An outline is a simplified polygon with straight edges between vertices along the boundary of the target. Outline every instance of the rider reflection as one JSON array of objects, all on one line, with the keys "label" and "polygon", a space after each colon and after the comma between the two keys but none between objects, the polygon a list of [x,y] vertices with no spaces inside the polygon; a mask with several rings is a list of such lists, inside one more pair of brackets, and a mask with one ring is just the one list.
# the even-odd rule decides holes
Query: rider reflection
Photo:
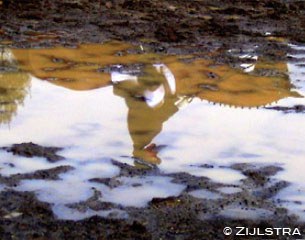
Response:
[{"label": "rider reflection", "polygon": [[161,132],[163,124],[166,121],[179,110],[179,98],[176,93],[176,84],[174,76],[170,70],[163,64],[145,65],[144,73],[138,76],[128,74],[117,71],[112,72],[111,77],[114,84],[114,94],[115,94],[124,98],[128,107],[128,115],[127,119],[128,123],[128,128],[133,144],[133,157],[150,163],[157,164],[161,162],[157,154],[158,147],[151,141]]}]

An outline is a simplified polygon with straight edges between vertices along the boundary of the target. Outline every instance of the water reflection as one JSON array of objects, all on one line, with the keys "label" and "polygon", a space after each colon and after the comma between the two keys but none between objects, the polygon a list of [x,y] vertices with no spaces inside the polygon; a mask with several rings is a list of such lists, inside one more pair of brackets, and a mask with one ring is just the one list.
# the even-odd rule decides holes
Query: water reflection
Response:
[{"label": "water reflection", "polygon": [[[33,76],[70,89],[77,90],[88,90],[103,87],[111,84],[110,75],[118,77],[123,77],[116,74],[116,70],[112,73],[112,66],[131,66],[131,72],[136,70],[137,65],[144,65],[146,69],[143,73],[147,75],[143,79],[145,83],[137,86],[129,85],[127,89],[146,87],[161,81],[162,76],[166,78],[170,87],[175,89],[177,96],[193,96],[216,103],[228,105],[247,107],[254,107],[263,106],[289,96],[297,96],[289,90],[292,86],[287,76],[284,76],[287,71],[287,66],[285,62],[264,62],[256,59],[256,69],[282,73],[282,76],[266,76],[266,74],[248,74],[225,65],[216,65],[209,61],[200,59],[187,63],[183,57],[170,56],[166,56],[151,54],[137,50],[133,46],[116,42],[96,45],[82,45],[77,48],[64,48],[60,47],[52,49],[17,49],[13,50],[13,54],[20,64],[21,69],[30,72]],[[164,91],[162,88],[158,90],[160,96]],[[136,78],[133,75],[130,80]],[[148,88],[146,94],[150,93]]]},{"label": "water reflection", "polygon": [[[274,164],[284,166],[286,170],[279,178],[303,185],[302,167],[304,152],[304,120],[302,115],[290,114],[286,115],[279,112],[256,108],[270,103],[303,102],[304,88],[295,89],[291,82],[297,87],[301,85],[303,79],[298,64],[288,62],[290,80],[286,74],[263,74],[270,72],[287,73],[287,64],[282,62],[267,63],[260,59],[252,59],[254,70],[245,72],[222,65],[216,65],[206,60],[199,59],[189,63],[182,58],[171,56],[159,56],[142,52],[131,46],[117,43],[109,43],[105,45],[83,45],[78,48],[32,49],[13,49],[11,55],[19,62],[19,71],[15,65],[15,61],[8,62],[3,74],[7,74],[4,86],[8,88],[13,82],[17,84],[14,88],[22,90],[24,106],[19,108],[19,113],[11,122],[11,129],[0,126],[1,135],[0,146],[16,143],[33,141],[38,144],[60,146],[65,149],[60,153],[66,158],[63,162],[50,163],[40,158],[22,158],[0,151],[1,175],[8,176],[17,173],[26,173],[41,169],[47,169],[62,165],[70,165],[75,169],[61,174],[58,180],[23,180],[17,188],[22,191],[37,191],[40,200],[53,202],[58,216],[65,217],[66,212],[65,204],[83,201],[92,196],[92,187],[106,193],[101,200],[118,202],[122,192],[131,197],[137,192],[137,200],[142,207],[154,196],[164,197],[179,194],[184,186],[172,184],[171,179],[148,178],[140,181],[138,178],[120,179],[124,182],[122,186],[112,189],[102,184],[90,182],[91,178],[106,178],[118,176],[119,169],[111,164],[110,157],[132,164],[135,158],[159,165],[159,169],[165,172],[187,172],[193,175],[207,177],[213,181],[238,185],[245,176],[236,170],[225,168],[234,163],[249,162],[257,164]],[[206,163],[215,165],[210,169],[197,167]],[[31,84],[31,97],[25,98],[27,89]],[[140,192],[134,187],[134,183],[143,185]],[[12,81],[20,77],[24,76],[24,81]],[[126,204],[134,202],[130,197]],[[85,216],[80,213],[76,218]],[[89,215],[97,214],[93,210]],[[298,71],[298,77],[293,75]],[[7,163],[13,163],[13,168]],[[163,145],[168,146],[160,150]],[[298,190],[292,189],[294,194]]]},{"label": "water reflection", "polygon": [[[286,77],[270,77],[248,74],[224,65],[216,65],[209,61],[200,59],[187,63],[178,57],[170,56],[159,56],[155,54],[143,53],[130,45],[117,42],[111,42],[104,44],[82,45],[77,48],[65,48],[61,47],[50,49],[13,49],[10,53],[19,64],[20,69],[42,80],[73,90],[79,90],[83,91],[101,88],[112,85],[114,94],[124,98],[128,108],[127,119],[129,134],[133,142],[133,157],[156,164],[161,162],[157,154],[159,147],[154,144],[153,140],[162,130],[163,124],[183,106],[187,105],[195,97],[215,103],[238,107],[257,107],[272,103],[289,96],[299,96],[290,90],[292,86]],[[272,71],[286,72],[287,68],[284,63],[269,63],[262,66]],[[28,79],[28,74],[20,73],[18,75]],[[26,87],[20,81],[18,88],[22,89]]]}]

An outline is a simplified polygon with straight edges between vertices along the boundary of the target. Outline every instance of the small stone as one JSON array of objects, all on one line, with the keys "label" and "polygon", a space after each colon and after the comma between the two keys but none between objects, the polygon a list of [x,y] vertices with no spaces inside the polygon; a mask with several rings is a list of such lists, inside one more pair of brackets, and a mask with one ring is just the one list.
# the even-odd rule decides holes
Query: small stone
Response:
[{"label": "small stone", "polygon": [[18,217],[22,215],[23,215],[23,213],[17,212],[14,212],[10,213],[4,216],[5,219],[9,219]]}]

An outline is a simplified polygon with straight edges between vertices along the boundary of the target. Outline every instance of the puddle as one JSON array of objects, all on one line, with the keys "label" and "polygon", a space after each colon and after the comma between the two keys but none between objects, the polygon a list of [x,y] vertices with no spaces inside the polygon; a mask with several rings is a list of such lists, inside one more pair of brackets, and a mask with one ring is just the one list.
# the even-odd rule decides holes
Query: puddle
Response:
[{"label": "puddle", "polygon": [[0,191],[6,190],[5,189],[5,185],[1,184],[0,185]]},{"label": "puddle", "polygon": [[189,192],[190,195],[197,198],[208,199],[216,200],[217,199],[222,198],[220,197],[222,196],[217,193],[212,192],[207,190],[197,190]]},{"label": "puddle", "polygon": [[[238,171],[228,168],[235,163],[274,164],[282,166],[285,170],[276,177],[303,186],[304,178],[300,169],[303,169],[305,117],[303,114],[285,114],[281,112],[264,109],[264,106],[290,106],[290,104],[304,104],[304,73],[299,61],[267,63],[258,57],[247,54],[241,56],[241,60],[250,63],[241,63],[239,70],[225,65],[216,65],[212,62],[200,59],[187,64],[184,57],[155,55],[146,52],[139,47],[113,42],[99,45],[83,45],[77,48],[31,49],[5,49],[0,76],[0,146],[7,146],[15,143],[32,142],[45,146],[56,146],[64,148],[59,154],[67,159],[52,164],[45,159],[18,157],[0,150],[0,175],[7,176],[18,173],[26,173],[58,166],[71,166],[75,168],[59,175],[59,180],[22,180],[16,189],[22,191],[34,191],[39,199],[53,204],[53,210],[59,218],[79,219],[95,215],[108,216],[112,212],[88,210],[81,212],[70,208],[66,205],[88,200],[94,193],[93,188],[101,191],[101,200],[124,206],[144,207],[155,197],[163,198],[178,195],[184,190],[185,186],[173,183],[170,178],[157,176],[125,178],[117,177],[122,184],[112,189],[102,184],[89,181],[94,178],[109,178],[118,176],[120,169],[112,164],[111,158],[133,165],[143,162],[157,165],[160,170],[165,173],[187,172],[196,176],[204,176],[218,183],[239,185],[245,176]],[[210,169],[198,167],[203,164],[210,164],[215,167]],[[223,193],[235,193],[232,189],[222,189]],[[258,74],[262,71],[280,73],[278,74]],[[119,212],[117,217],[126,217],[126,213]]]},{"label": "puddle", "polygon": [[4,176],[9,176],[11,175],[20,173],[21,174],[30,172],[34,171],[47,169],[62,165],[61,163],[49,163],[46,159],[37,157],[29,158],[16,156],[10,153],[4,152],[5,151],[0,151],[0,161],[1,175]]},{"label": "puddle", "polygon": [[223,217],[225,217],[231,219],[239,219],[237,220],[246,219],[256,220],[263,219],[269,219],[273,217],[273,213],[269,211],[264,209],[252,208],[241,208],[239,209],[235,207],[231,207],[233,208],[228,208],[226,209],[221,211],[220,215]]},{"label": "puddle", "polygon": [[227,194],[233,194],[238,193],[242,191],[242,189],[235,187],[223,187],[216,189],[222,193]]},{"label": "puddle", "polygon": [[[171,183],[171,179],[166,177],[136,177],[132,178],[122,177],[117,179],[122,182],[122,185],[116,188],[112,189],[102,188],[101,192],[105,194],[105,197],[101,200],[108,202],[112,202],[124,206],[143,207],[147,206],[148,202],[155,198],[164,198],[172,196],[178,196],[182,191],[185,187],[183,185]],[[133,196],[137,196],[136,198]],[[124,196],[124,198],[121,197]]]},{"label": "puddle", "polygon": [[194,167],[193,169],[189,168],[186,168],[188,172],[195,176],[203,176],[207,177],[215,182],[225,183],[230,184],[238,184],[240,180],[247,178],[244,175],[237,171],[230,169],[226,168],[222,168],[216,167],[218,168],[203,169],[199,167]]},{"label": "puddle", "polygon": [[56,205],[52,208],[56,216],[61,219],[68,220],[73,220],[75,221],[80,220],[94,216],[98,216],[110,218],[115,219],[124,219],[128,218],[128,214],[125,212],[121,210],[117,209],[109,210],[104,210],[96,211],[89,209],[84,210],[86,211],[77,211],[74,209],[67,207],[64,205]]}]

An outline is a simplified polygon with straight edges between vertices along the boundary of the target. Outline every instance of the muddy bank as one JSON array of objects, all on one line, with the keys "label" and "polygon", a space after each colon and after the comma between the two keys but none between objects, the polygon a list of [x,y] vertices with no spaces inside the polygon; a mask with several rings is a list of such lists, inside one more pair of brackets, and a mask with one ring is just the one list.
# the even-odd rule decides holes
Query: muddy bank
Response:
[{"label": "muddy bank", "polygon": [[296,106],[288,107],[282,107],[278,106],[274,107],[266,107],[266,109],[274,110],[279,111],[281,111],[285,113],[304,113],[305,111],[305,106],[303,105],[294,105]]},{"label": "muddy bank", "polygon": [[18,155],[28,157],[43,157],[47,159],[48,161],[53,162],[59,161],[63,159],[63,157],[56,154],[59,151],[63,149],[59,148],[47,147],[42,147],[36,144],[32,143],[24,143],[22,144],[16,144],[10,147],[6,148],[2,148],[2,149],[12,153],[15,155]]},{"label": "muddy bank", "polygon": [[237,48],[258,45],[257,53],[271,57],[277,57],[281,55],[282,41],[299,42],[305,42],[304,28],[305,5],[303,1],[268,0],[264,1],[234,1],[188,1],[184,0],[158,1],[119,0],[107,1],[17,1],[4,1],[1,6],[0,21],[1,25],[0,34],[0,39],[6,43],[10,42],[14,46],[20,47],[41,46],[50,47],[56,45],[76,45],[83,42],[103,42],[109,40],[119,40],[143,44],[153,51],[158,52],[181,54],[195,53],[205,58],[208,52],[214,51],[213,55],[218,55],[222,49]]},{"label": "muddy bank", "polygon": [[[245,177],[239,185],[217,183],[206,177],[197,177],[183,172],[171,174],[162,173],[157,167],[148,165],[142,162],[138,162],[138,168],[127,164],[112,160],[112,164],[120,168],[120,174],[111,178],[95,178],[90,181],[106,185],[111,188],[115,188],[121,185],[120,177],[171,177],[173,183],[184,184],[185,188],[180,195],[164,198],[153,198],[146,207],[138,208],[102,201],[103,192],[96,190],[92,196],[86,200],[73,204],[69,204],[68,207],[77,211],[84,212],[90,210],[96,211],[107,210],[113,210],[107,218],[95,216],[79,221],[59,220],[52,210],[52,205],[39,201],[34,192],[24,192],[16,191],[15,187],[19,184],[20,180],[43,179],[59,179],[58,174],[73,170],[69,167],[62,167],[41,171],[37,171],[31,174],[18,174],[0,178],[0,183],[7,185],[0,193],[1,212],[0,227],[0,239],[199,239],[236,239],[236,236],[225,236],[222,229],[227,226],[234,228],[240,226],[262,229],[280,227],[298,228],[302,235],[305,228],[304,223],[300,223],[297,216],[288,213],[287,209],[281,206],[281,200],[274,198],[279,191],[289,186],[288,182],[277,180],[275,175],[283,169],[277,166],[256,166],[244,163],[236,164],[229,167],[242,173]],[[31,143],[27,144],[14,145],[15,148],[33,147],[32,151],[43,148],[45,152],[53,153],[53,148],[46,148]],[[286,239],[287,236],[279,236],[275,234],[266,238]],[[214,165],[203,165],[198,167],[213,169]],[[250,239],[262,239],[259,235]],[[15,154],[23,154],[19,150]],[[135,189],[141,185],[134,185]]]},{"label": "muddy bank", "polygon": [[[262,229],[276,227],[286,227],[304,229],[304,226],[293,222],[289,218],[278,220],[251,221],[249,220],[235,220],[224,218],[216,218],[208,220],[197,218],[199,209],[190,199],[185,198],[156,200],[147,208],[132,211],[136,217],[131,217],[127,220],[113,219],[107,219],[99,217],[92,217],[88,219],[80,221],[71,221],[57,220],[53,215],[48,205],[37,201],[32,193],[20,193],[12,191],[7,191],[0,194],[0,200],[2,207],[1,211],[4,216],[0,221],[1,226],[0,231],[1,239],[197,239],[235,239],[239,237],[231,236],[224,236],[223,229],[226,226],[233,228],[237,226],[246,226],[250,228],[258,227]],[[286,237],[276,236],[267,236],[266,239],[286,239]],[[174,206],[177,201],[182,202],[179,206]],[[261,239],[261,237],[252,237],[249,239]],[[240,239],[245,239],[245,237],[240,237]]]}]

